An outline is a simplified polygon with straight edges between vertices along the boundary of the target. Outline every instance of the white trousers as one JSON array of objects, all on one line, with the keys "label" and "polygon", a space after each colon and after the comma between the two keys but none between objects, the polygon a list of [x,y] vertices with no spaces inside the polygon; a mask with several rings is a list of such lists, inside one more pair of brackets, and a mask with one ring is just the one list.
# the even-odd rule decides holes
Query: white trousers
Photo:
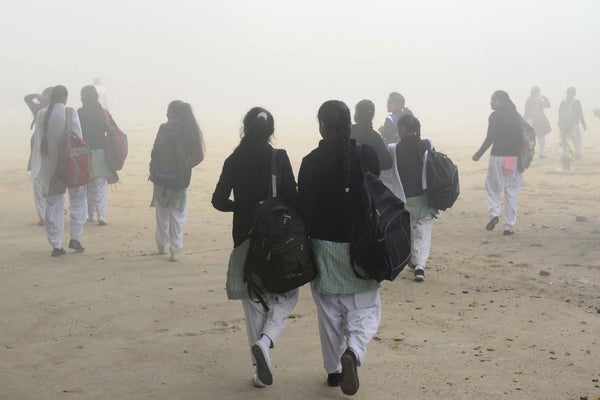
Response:
[{"label": "white trousers", "polygon": [[187,199],[183,212],[173,208],[164,208],[155,203],[157,228],[156,229],[155,240],[158,247],[165,247],[169,244],[171,254],[172,253],[178,253],[181,251],[183,243],[183,227],[186,219],[187,211]]},{"label": "white trousers", "polygon": [[580,157],[581,156],[582,146],[582,133],[581,129],[579,125],[575,125],[575,126],[572,133],[574,149],[574,153],[576,157]]},{"label": "white trousers", "polygon": [[546,138],[546,135],[536,135],[537,144],[539,156],[542,157],[544,154]]},{"label": "white trousers", "polygon": [[87,186],[88,215],[89,219],[93,219],[96,213],[100,217],[106,217],[107,205],[107,177],[95,177]]},{"label": "white trousers", "polygon": [[46,209],[46,201],[43,195],[43,186],[41,181],[39,177],[33,177],[32,182],[33,183],[34,201],[37,213],[39,219],[45,219]]},{"label": "white trousers", "polygon": [[[268,336],[274,345],[284,330],[289,316],[293,310],[298,300],[299,294],[299,290],[295,289],[284,294],[267,293],[264,300],[270,308],[267,313],[261,304],[248,299],[243,299],[242,303],[246,320],[246,326],[249,348],[264,335]],[[256,366],[256,361],[251,351],[250,352],[252,364]]]},{"label": "white trousers", "polygon": [[415,269],[424,269],[430,252],[431,246],[432,229],[434,216],[430,214],[426,217],[417,219],[415,218],[411,218],[412,252],[411,262],[415,267]]},{"label": "white trousers", "polygon": [[[65,194],[46,196],[45,201],[46,205],[45,218],[46,221],[45,228],[47,238],[50,244],[54,248],[62,248],[62,238],[64,231],[64,218]],[[70,238],[79,241],[82,235],[86,217],[86,189],[83,185],[82,187],[68,189],[69,197],[70,231]]]},{"label": "white trousers", "polygon": [[502,163],[502,157],[498,156],[490,156],[489,164],[486,182],[487,203],[490,219],[501,215],[502,192],[504,191],[504,230],[512,230],[516,224],[518,204],[518,196],[520,189],[524,182],[522,174],[515,168],[513,174],[508,176],[503,174]]},{"label": "white trousers", "polygon": [[381,316],[380,289],[350,294],[322,294],[312,290],[312,294],[317,310],[320,337],[324,368],[328,374],[341,372],[341,357],[347,347],[351,348],[357,356],[359,365],[364,363],[367,345],[377,331]]}]

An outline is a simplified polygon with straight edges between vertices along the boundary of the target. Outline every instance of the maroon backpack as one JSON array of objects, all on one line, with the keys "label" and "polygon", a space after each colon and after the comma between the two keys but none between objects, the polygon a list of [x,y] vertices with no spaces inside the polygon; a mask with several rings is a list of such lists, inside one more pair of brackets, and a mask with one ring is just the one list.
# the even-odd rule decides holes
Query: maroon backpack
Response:
[{"label": "maroon backpack", "polygon": [[89,146],[83,139],[73,132],[72,123],[72,108],[66,108],[65,119],[65,131],[62,136],[59,147],[57,171],[60,177],[67,187],[72,188],[82,186],[88,184],[94,177],[92,161],[92,152]]},{"label": "maroon backpack", "polygon": [[104,115],[107,125],[105,152],[105,159],[109,168],[113,171],[117,171],[121,170],[127,157],[128,151],[128,144],[127,135],[117,127],[112,124],[109,112],[105,109],[103,109]]}]

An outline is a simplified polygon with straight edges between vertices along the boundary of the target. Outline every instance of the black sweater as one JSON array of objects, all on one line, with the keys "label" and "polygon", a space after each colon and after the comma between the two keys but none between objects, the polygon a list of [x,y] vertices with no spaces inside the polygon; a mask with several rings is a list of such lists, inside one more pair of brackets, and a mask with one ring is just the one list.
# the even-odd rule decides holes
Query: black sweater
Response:
[{"label": "black sweater", "polygon": [[357,143],[369,145],[376,151],[378,158],[381,171],[382,170],[386,170],[392,168],[392,159],[380,134],[373,130],[372,126],[361,124],[356,124],[351,126],[351,139],[355,139]]},{"label": "black sweater", "polygon": [[[362,181],[362,173],[359,164],[355,141],[350,139],[350,192],[345,195],[344,184],[343,159],[343,140],[321,140],[318,147],[310,153],[303,159],[300,169],[298,181],[299,201],[299,210],[307,227],[311,238],[343,243],[351,241],[351,235],[353,218],[358,202],[358,196]],[[364,169],[379,176],[380,170],[377,155],[374,149],[367,145],[362,145],[365,163]]]},{"label": "black sweater", "polygon": [[[271,156],[272,146],[265,141],[251,141],[240,144],[224,162],[222,172],[212,197],[212,204],[215,209],[226,212],[233,212],[233,240],[236,247],[246,240],[253,225],[256,207],[260,201],[265,200],[269,193],[269,187],[271,180]],[[293,208],[297,208],[298,202],[295,179],[289,159],[285,151],[279,151],[277,155],[276,164],[280,170],[281,176],[278,186],[278,195],[289,205]],[[233,190],[233,201],[229,198]]]},{"label": "black sweater", "polygon": [[480,158],[491,145],[491,156],[516,156],[518,155],[522,139],[521,117],[516,110],[506,107],[495,111],[490,115],[488,129],[486,138],[476,154]]},{"label": "black sweater", "polygon": [[400,139],[402,140],[396,145],[396,156],[398,171],[403,188],[406,197],[414,197],[424,194],[422,187],[422,176],[423,154],[425,150],[430,150],[431,146],[429,140],[422,140],[415,135]]},{"label": "black sweater", "polygon": [[[94,150],[105,148],[106,138],[106,132],[108,127],[103,110],[99,103],[87,105],[78,109],[78,115],[79,117],[84,141]],[[116,125],[109,113],[110,122],[114,127]]]}]

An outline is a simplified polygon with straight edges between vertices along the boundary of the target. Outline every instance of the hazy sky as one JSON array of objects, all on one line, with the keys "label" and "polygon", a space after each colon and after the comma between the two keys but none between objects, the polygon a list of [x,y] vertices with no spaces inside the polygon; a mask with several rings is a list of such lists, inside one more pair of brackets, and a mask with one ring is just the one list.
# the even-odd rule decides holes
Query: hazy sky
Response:
[{"label": "hazy sky", "polygon": [[317,107],[328,98],[345,100],[351,108],[361,98],[370,98],[377,106],[377,126],[385,114],[385,101],[390,90],[404,93],[408,105],[422,121],[423,126],[438,131],[460,131],[461,127],[486,124],[489,111],[489,96],[495,89],[507,89],[520,110],[531,86],[539,85],[555,107],[548,113],[553,117],[567,86],[576,86],[587,113],[600,105],[600,0],[416,1],[264,1],[111,1],[20,1],[0,6],[0,58],[2,86],[0,104],[4,111],[24,110],[23,95],[61,82],[71,91],[70,104],[79,106],[79,89],[99,75],[110,95],[115,115],[124,114],[162,120],[169,100],[180,99],[191,102],[204,128],[220,132],[238,129],[243,113],[253,105],[264,105],[274,113],[278,127],[293,131],[313,129]]}]

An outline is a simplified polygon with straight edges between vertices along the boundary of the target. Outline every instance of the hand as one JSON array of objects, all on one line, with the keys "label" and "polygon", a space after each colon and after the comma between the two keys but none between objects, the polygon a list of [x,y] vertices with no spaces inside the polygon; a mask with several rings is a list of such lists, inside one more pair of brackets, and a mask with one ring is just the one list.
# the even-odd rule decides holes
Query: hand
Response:
[{"label": "hand", "polygon": [[481,156],[477,154],[475,154],[472,156],[472,160],[475,161],[479,161],[479,160]]}]

